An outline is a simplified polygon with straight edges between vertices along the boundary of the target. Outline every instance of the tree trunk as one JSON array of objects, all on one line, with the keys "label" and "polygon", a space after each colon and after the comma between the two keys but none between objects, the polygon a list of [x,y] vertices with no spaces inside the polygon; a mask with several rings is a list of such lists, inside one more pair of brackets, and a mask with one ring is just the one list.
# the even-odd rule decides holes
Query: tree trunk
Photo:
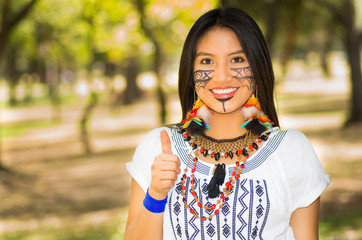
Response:
[{"label": "tree trunk", "polygon": [[84,148],[85,153],[87,154],[91,154],[92,152],[92,147],[90,143],[88,131],[89,127],[89,122],[91,118],[92,113],[98,102],[98,98],[97,94],[93,91],[91,91],[88,98],[87,104],[83,112],[82,118],[81,118],[79,127],[80,127],[81,140],[82,140]]},{"label": "tree trunk", "polygon": [[[6,48],[6,43],[9,38],[11,32],[22,19],[24,19],[36,2],[38,0],[32,0],[25,5],[22,9],[15,14],[13,16],[9,17],[10,4],[11,0],[3,0],[1,1],[2,7],[2,11],[0,14],[1,19],[0,34],[0,66],[2,61],[1,60]],[[0,139],[0,177],[5,172],[12,172],[2,164],[1,151],[1,137]]]},{"label": "tree trunk", "polygon": [[350,116],[346,124],[362,122],[362,85],[361,62],[360,55],[361,43],[360,34],[356,28],[353,17],[354,17],[354,9],[351,0],[347,0],[346,3],[345,22],[346,26],[346,32],[345,43],[348,59],[350,71],[350,74],[352,85],[351,109]]},{"label": "tree trunk", "polygon": [[152,29],[148,28],[147,24],[145,24],[145,17],[146,19],[144,8],[144,4],[142,0],[137,0],[136,2],[136,6],[138,10],[140,15],[141,27],[145,33],[148,38],[153,42],[155,48],[153,69],[156,74],[157,78],[157,92],[159,104],[159,115],[160,121],[162,125],[166,123],[166,96],[163,90],[162,85],[161,71],[162,61],[162,51],[161,47],[153,33]]},{"label": "tree trunk", "polygon": [[163,90],[162,85],[161,71],[162,63],[162,55],[160,47],[159,46],[156,48],[155,59],[155,69],[157,73],[157,93],[159,104],[159,119],[161,124],[164,125],[166,122],[167,113],[166,106],[166,96]]},{"label": "tree trunk", "polygon": [[345,30],[344,43],[349,65],[350,75],[352,86],[351,106],[349,119],[347,120],[346,125],[362,122],[362,83],[361,62],[360,55],[361,45],[361,41],[362,32],[358,31],[355,24],[355,9],[352,0],[347,0],[343,1],[344,5],[344,8],[341,12],[341,9],[333,5],[327,1],[317,0],[316,1],[318,4],[328,9],[335,18],[337,18]]},{"label": "tree trunk", "polygon": [[296,1],[291,10],[292,12],[290,22],[287,31],[284,44],[284,48],[281,55],[281,63],[283,75],[286,73],[287,69],[287,64],[291,56],[292,56],[296,40],[298,31],[298,20],[302,10],[302,4],[301,0],[297,0],[299,1]]},{"label": "tree trunk", "polygon": [[26,75],[25,78],[25,96],[23,101],[25,102],[23,103],[30,103],[33,99],[33,79],[31,75]]},{"label": "tree trunk", "polygon": [[0,44],[0,63],[1,65],[1,60],[4,53],[7,40],[8,40],[11,33],[23,18],[24,19],[34,5],[38,0],[32,0],[26,4],[23,8],[16,13],[10,15],[10,10],[11,0],[2,0],[2,11],[0,15],[1,19]]},{"label": "tree trunk", "polygon": [[126,62],[127,62],[125,70],[125,74],[127,85],[125,90],[124,101],[125,104],[129,104],[133,103],[136,99],[140,97],[140,90],[137,85],[136,80],[139,71],[136,57],[131,57],[126,60]]},{"label": "tree trunk", "polygon": [[[2,180],[2,178],[5,172],[8,173],[12,171],[3,164],[2,153],[2,139],[0,138],[0,183]],[[2,132],[1,124],[0,126],[0,135],[1,137],[1,130]]]},{"label": "tree trunk", "polygon": [[58,65],[56,61],[49,61],[49,63],[46,67],[46,79],[49,93],[49,97],[52,105],[52,121],[55,122],[59,122],[61,119],[61,102],[58,91],[59,78]]},{"label": "tree trunk", "polygon": [[325,49],[322,49],[320,52],[320,63],[323,74],[326,78],[330,78],[331,74],[328,62],[328,56],[329,52]]},{"label": "tree trunk", "polygon": [[18,74],[18,71],[16,67],[17,66],[16,61],[16,51],[17,50],[13,49],[9,51],[8,51],[6,55],[6,67],[5,71],[7,78],[9,89],[9,102],[10,106],[15,106],[18,102],[16,94],[16,88],[19,82],[19,78],[20,74]]},{"label": "tree trunk", "polygon": [[278,13],[279,12],[280,0],[273,0],[275,1],[267,2],[268,12],[267,11],[268,17],[267,15],[266,31],[265,38],[269,48],[271,55],[273,54],[273,44],[276,34],[276,29]]},{"label": "tree trunk", "polygon": [[348,57],[350,64],[349,68],[350,67],[352,86],[351,110],[350,117],[348,121],[347,120],[347,124],[352,123],[362,122],[362,85],[361,66],[360,68],[361,64],[359,53],[360,52],[355,50],[360,48],[357,44],[354,44],[354,47],[349,48]]}]

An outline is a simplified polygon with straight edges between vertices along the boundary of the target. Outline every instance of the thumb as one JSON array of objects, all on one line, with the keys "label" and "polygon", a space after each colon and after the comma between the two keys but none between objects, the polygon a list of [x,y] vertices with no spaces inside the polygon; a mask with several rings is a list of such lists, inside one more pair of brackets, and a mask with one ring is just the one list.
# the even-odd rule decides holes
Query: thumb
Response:
[{"label": "thumb", "polygon": [[162,148],[162,152],[168,154],[172,154],[171,146],[171,142],[169,137],[166,131],[164,130],[163,129],[160,133],[160,136]]}]

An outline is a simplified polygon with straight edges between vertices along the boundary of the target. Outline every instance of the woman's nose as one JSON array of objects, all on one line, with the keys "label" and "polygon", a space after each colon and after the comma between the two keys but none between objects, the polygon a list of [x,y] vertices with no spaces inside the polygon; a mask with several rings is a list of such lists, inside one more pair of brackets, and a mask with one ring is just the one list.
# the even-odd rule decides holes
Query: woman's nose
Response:
[{"label": "woman's nose", "polygon": [[216,65],[214,77],[214,81],[221,82],[226,82],[231,80],[232,78],[231,74],[231,70],[227,64],[219,64],[217,67]]}]

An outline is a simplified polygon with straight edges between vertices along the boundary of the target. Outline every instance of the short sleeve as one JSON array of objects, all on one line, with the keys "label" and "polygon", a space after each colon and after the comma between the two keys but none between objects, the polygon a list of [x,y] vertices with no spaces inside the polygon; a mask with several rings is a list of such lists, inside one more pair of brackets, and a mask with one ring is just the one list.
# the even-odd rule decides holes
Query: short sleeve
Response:
[{"label": "short sleeve", "polygon": [[136,149],[133,158],[131,162],[126,163],[126,167],[132,178],[139,184],[142,189],[146,192],[151,182],[151,167],[156,156],[162,152],[162,148],[160,140],[160,132],[165,129],[170,135],[168,128],[157,128],[148,133],[142,140]]},{"label": "short sleeve", "polygon": [[319,197],[329,184],[330,180],[329,176],[325,173],[321,164],[309,140],[301,133],[296,130],[292,129],[287,132],[284,150],[284,157],[286,157],[283,162],[284,171],[290,193],[290,204],[292,212],[298,208],[307,207]]}]

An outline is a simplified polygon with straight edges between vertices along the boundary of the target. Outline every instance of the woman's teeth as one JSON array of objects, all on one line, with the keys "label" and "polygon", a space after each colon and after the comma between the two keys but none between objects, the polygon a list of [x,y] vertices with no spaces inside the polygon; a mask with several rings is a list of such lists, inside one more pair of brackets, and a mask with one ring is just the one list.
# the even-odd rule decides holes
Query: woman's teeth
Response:
[{"label": "woman's teeth", "polygon": [[211,91],[216,94],[227,94],[232,92],[236,90],[238,88],[229,88],[225,89],[212,89]]}]

